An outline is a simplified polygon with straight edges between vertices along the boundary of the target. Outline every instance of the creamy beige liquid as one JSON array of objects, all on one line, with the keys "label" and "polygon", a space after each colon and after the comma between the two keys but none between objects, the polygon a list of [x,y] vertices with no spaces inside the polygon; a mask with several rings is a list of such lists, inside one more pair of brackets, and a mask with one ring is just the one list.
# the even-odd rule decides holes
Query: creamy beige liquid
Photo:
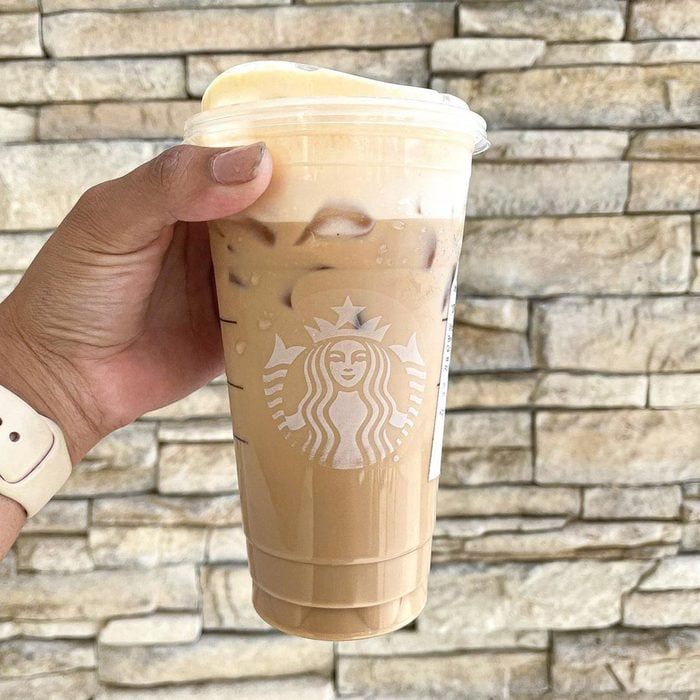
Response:
[{"label": "creamy beige liquid", "polygon": [[437,482],[428,478],[450,294],[461,241],[463,220],[422,218],[373,221],[361,208],[322,208],[310,222],[266,223],[247,218],[209,223],[227,365],[244,519],[257,610],[268,622],[288,632],[317,638],[348,639],[371,636],[403,626],[417,615],[425,601]]}]

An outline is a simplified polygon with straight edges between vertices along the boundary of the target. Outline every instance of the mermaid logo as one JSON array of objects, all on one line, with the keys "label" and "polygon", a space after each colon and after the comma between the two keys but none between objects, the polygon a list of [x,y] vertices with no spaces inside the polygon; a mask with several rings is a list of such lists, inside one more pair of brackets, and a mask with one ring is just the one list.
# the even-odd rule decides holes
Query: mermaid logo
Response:
[{"label": "mermaid logo", "polygon": [[[386,349],[383,342],[390,325],[380,325],[381,316],[362,322],[362,313],[367,307],[355,306],[347,296],[343,305],[331,308],[338,315],[335,323],[315,317],[316,326],[305,326],[312,343],[311,347],[286,345],[278,334],[263,376],[266,399],[278,429],[312,459],[336,469],[354,469],[382,462],[394,454],[413,426],[423,400],[426,376],[425,363],[417,347],[416,334],[412,334],[405,345],[393,344]],[[302,387],[297,396],[290,396],[292,385]],[[396,395],[403,397],[406,406],[399,407]]]}]

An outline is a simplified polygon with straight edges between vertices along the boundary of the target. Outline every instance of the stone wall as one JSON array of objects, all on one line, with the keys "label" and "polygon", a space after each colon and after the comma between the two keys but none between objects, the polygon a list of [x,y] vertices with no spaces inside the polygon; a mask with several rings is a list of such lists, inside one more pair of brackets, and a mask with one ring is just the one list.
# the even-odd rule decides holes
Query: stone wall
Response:
[{"label": "stone wall", "polygon": [[225,387],[218,382],[108,438],[79,466],[58,500],[30,522],[0,573],[0,698],[143,698],[519,697],[533,695],[690,699],[700,692],[700,273],[700,110],[700,2],[696,0],[522,0],[363,3],[263,0],[42,0],[0,0],[0,177],[0,294],[5,294],[84,187],[127,170],[176,140],[209,80],[222,68],[268,52],[390,80],[438,87],[463,97],[490,122],[492,146],[475,164],[462,263],[441,492],[429,604],[414,627],[381,639],[334,645],[275,635],[251,609]]}]

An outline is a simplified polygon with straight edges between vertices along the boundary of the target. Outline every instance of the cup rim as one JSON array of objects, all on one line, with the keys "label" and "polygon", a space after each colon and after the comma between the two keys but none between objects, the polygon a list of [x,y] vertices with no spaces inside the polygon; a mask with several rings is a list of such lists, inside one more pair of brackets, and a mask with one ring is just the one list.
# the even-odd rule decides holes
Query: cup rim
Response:
[{"label": "cup rim", "polygon": [[486,133],[487,126],[483,117],[472,111],[461,99],[442,93],[441,100],[429,101],[406,98],[364,97],[287,97],[222,106],[201,112],[186,120],[184,131],[184,142],[194,142],[197,136],[216,133],[230,128],[238,122],[252,128],[306,130],[317,124],[361,127],[365,119],[364,127],[389,126],[412,126],[426,129],[426,133],[441,132],[444,138],[459,139],[472,135],[474,141],[473,155],[485,151],[490,145]]}]

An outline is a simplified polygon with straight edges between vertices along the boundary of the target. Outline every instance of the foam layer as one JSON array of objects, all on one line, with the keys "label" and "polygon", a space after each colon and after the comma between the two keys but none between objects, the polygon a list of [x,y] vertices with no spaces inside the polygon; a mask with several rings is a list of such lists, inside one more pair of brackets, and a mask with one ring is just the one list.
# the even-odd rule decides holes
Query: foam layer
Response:
[{"label": "foam layer", "polygon": [[378,97],[414,100],[437,103],[448,101],[452,104],[461,104],[465,109],[467,105],[456,97],[444,95],[434,90],[388,83],[310,65],[281,61],[257,61],[239,65],[227,70],[214,79],[205,92],[202,101],[202,110],[209,110],[224,106],[273,99],[295,97]]},{"label": "foam layer", "polygon": [[[259,61],[234,67],[218,76],[205,92],[202,102],[204,113],[188,126],[188,142],[218,147],[265,141],[276,166],[270,188],[248,211],[249,215],[268,222],[309,222],[319,211],[329,208],[359,211],[374,219],[439,218],[463,217],[473,148],[483,134],[483,129],[472,126],[480,121],[461,100],[429,89],[391,84],[321,68],[280,61]],[[440,127],[442,117],[453,126],[449,130]]]}]

